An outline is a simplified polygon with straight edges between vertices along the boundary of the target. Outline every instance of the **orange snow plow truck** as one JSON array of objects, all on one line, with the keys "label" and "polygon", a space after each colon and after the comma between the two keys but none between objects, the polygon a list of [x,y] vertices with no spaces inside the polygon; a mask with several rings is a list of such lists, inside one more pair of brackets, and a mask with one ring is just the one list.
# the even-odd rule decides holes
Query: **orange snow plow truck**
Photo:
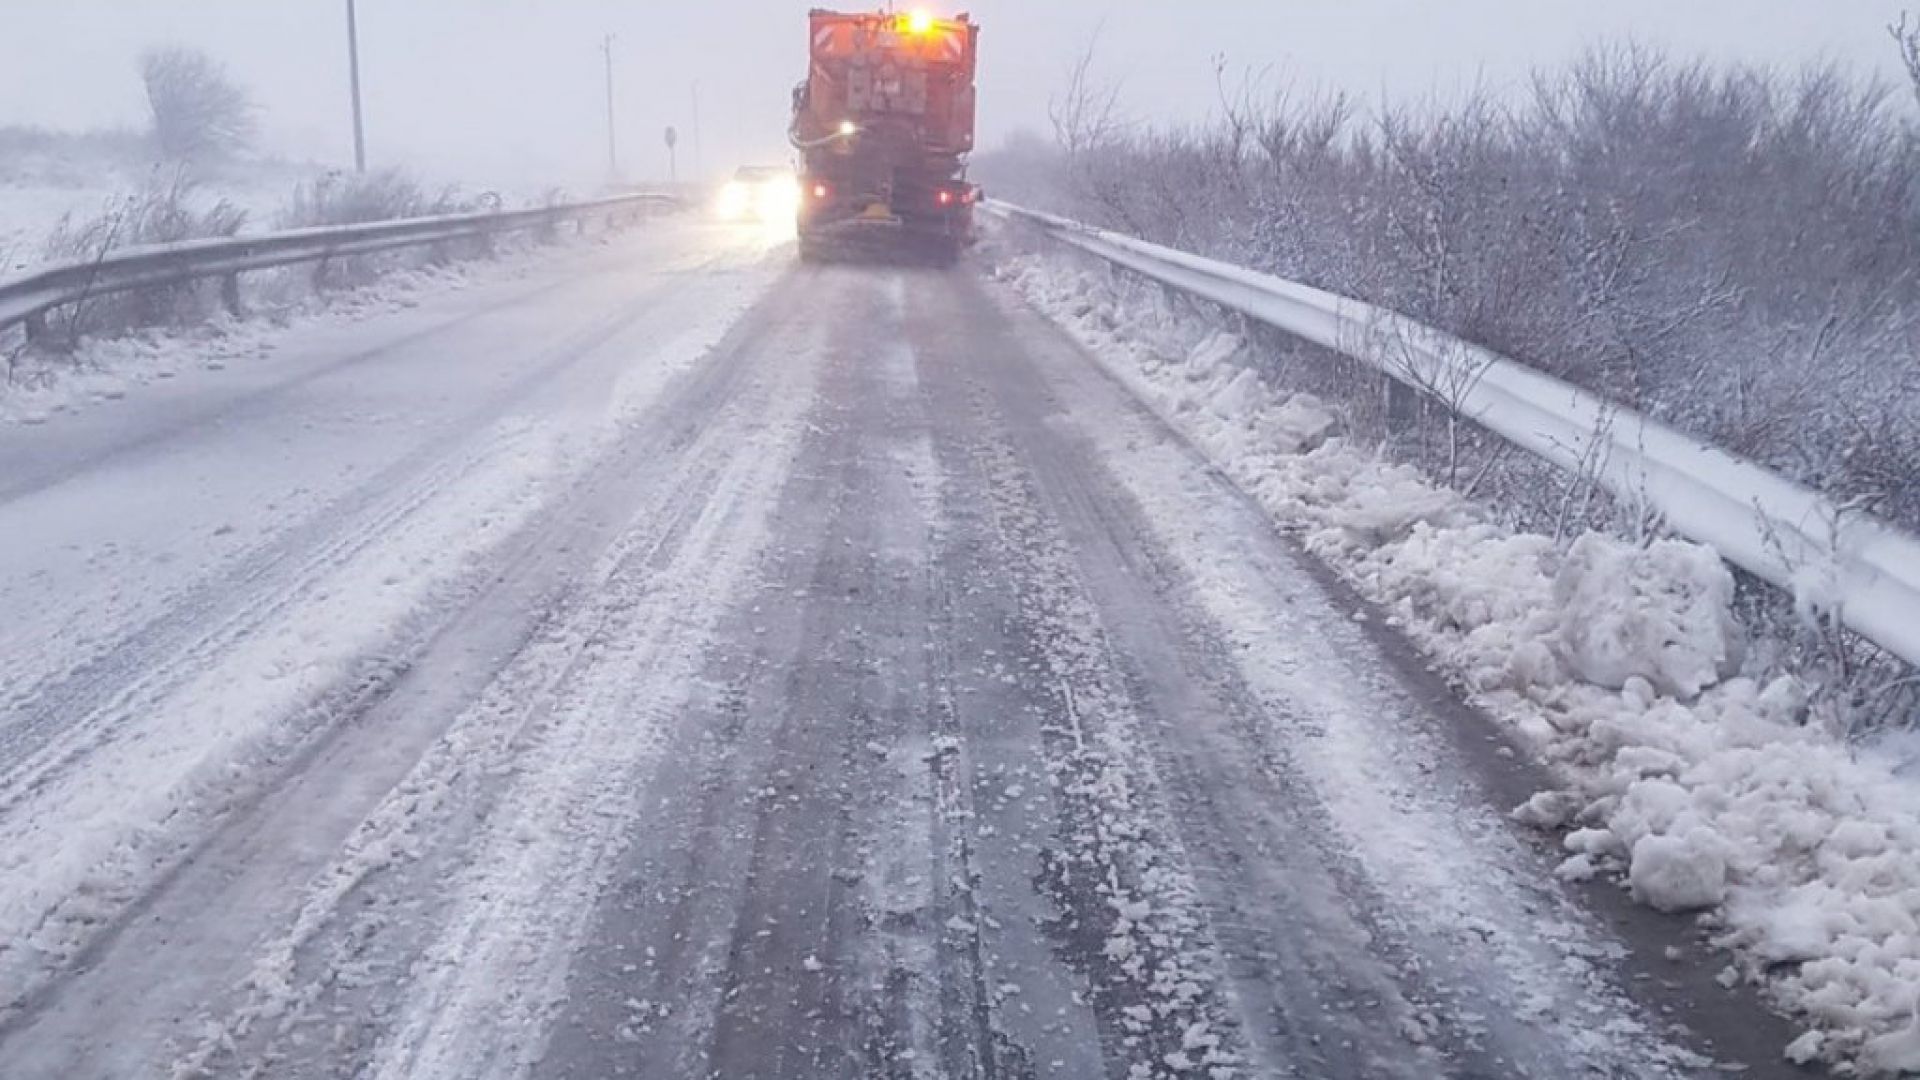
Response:
[{"label": "orange snow plow truck", "polygon": [[799,240],[802,259],[815,260],[831,255],[869,253],[925,257],[940,262],[953,262],[970,240],[978,190],[966,180],[966,159],[975,143],[977,27],[966,14],[949,20],[920,12],[847,14],[817,9],[810,14],[810,68],[807,80],[794,90],[790,139],[802,158]]}]

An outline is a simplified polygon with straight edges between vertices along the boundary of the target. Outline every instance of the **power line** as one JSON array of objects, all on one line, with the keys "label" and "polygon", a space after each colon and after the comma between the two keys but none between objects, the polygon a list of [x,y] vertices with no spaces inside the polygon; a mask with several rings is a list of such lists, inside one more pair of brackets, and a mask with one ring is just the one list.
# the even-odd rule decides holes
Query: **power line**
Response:
[{"label": "power line", "polygon": [[697,178],[705,173],[700,107],[700,83],[696,79],[691,86],[692,110],[692,133],[694,169]]}]

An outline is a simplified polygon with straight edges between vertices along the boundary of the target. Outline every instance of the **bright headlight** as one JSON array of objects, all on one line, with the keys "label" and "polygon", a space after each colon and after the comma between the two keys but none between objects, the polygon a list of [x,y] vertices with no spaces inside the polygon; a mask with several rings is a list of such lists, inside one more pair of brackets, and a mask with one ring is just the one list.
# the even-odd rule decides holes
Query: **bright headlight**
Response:
[{"label": "bright headlight", "polygon": [[801,198],[797,181],[790,179],[770,181],[761,187],[758,198],[758,210],[764,218],[775,219],[790,216],[796,213]]}]

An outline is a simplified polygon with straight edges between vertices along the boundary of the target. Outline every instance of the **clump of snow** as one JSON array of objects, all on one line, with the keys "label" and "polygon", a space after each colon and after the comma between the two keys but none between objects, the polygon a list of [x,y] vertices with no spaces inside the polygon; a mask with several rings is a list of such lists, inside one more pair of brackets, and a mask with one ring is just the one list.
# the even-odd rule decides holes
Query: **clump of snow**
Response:
[{"label": "clump of snow", "polygon": [[1554,601],[1558,616],[1557,651],[1573,673],[1592,684],[1620,690],[1633,677],[1643,678],[1661,693],[1691,698],[1736,670],[1740,654],[1739,630],[1730,613],[1735,584],[1729,568],[1711,551],[1695,543],[1663,539],[1642,550],[1630,549],[1595,532],[1577,538],[1559,566],[1554,585]]},{"label": "clump of snow", "polygon": [[1533,828],[1544,830],[1557,830],[1563,828],[1579,807],[1576,802],[1566,791],[1546,791],[1538,793],[1511,812],[1514,820]]},{"label": "clump of snow", "polygon": [[1240,339],[1177,322],[1119,296],[1109,279],[1045,257],[1008,256],[999,276],[1076,337],[1267,510],[1377,602],[1493,716],[1517,730],[1564,776],[1567,790],[1536,796],[1513,813],[1522,825],[1566,832],[1565,881],[1612,874],[1642,902],[1670,912],[1702,912],[1737,962],[1730,977],[1758,981],[1809,1030],[1781,1052],[1793,1061],[1828,1060],[1861,1070],[1920,1071],[1920,792],[1898,775],[1899,761],[1847,745],[1807,721],[1804,693],[1791,676],[1764,680],[1742,672],[1743,634],[1732,613],[1733,579],[1714,551],[1677,539],[1640,546],[1595,532],[1561,546],[1548,537],[1513,532],[1452,492],[1344,437],[1323,403],[1270,386]]},{"label": "clump of snow", "polygon": [[1727,867],[1711,831],[1697,827],[1683,836],[1651,834],[1642,837],[1632,850],[1629,871],[1629,881],[1634,899],[1666,912],[1682,912],[1714,907],[1723,901],[1726,889]]},{"label": "clump of snow", "polygon": [[1819,1059],[1824,1041],[1824,1035],[1818,1031],[1807,1031],[1788,1045],[1784,1053],[1785,1058],[1796,1064],[1807,1065]]},{"label": "clump of snow", "polygon": [[1904,1074],[1920,1071],[1920,1007],[1916,1007],[1911,1023],[1896,1032],[1890,1032],[1866,1042],[1866,1065],[1882,1072],[1898,1072]]},{"label": "clump of snow", "polygon": [[1920,1072],[1920,1010],[1916,1010],[1913,1022],[1901,1030],[1874,1038],[1867,1045],[1866,1062],[1869,1067],[1883,1073],[1896,1074],[1908,1074]]},{"label": "clump of snow", "polygon": [[1259,418],[1258,433],[1267,443],[1296,453],[1314,449],[1323,444],[1337,424],[1317,398],[1305,393],[1290,397],[1262,413]]}]

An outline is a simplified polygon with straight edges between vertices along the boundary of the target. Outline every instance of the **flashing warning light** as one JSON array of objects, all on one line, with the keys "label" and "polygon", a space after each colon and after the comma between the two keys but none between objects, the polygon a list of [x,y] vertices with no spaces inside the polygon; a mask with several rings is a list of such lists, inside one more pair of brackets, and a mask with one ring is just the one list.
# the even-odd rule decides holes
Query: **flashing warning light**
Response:
[{"label": "flashing warning light", "polygon": [[830,193],[829,187],[824,183],[816,183],[811,190],[812,196],[817,200],[823,200],[827,199]]},{"label": "flashing warning light", "polygon": [[934,28],[935,21],[932,15],[924,10],[916,10],[907,15],[904,21],[907,32],[914,35],[924,35],[930,33]]},{"label": "flashing warning light", "polygon": [[846,138],[850,138],[858,133],[859,129],[857,124],[849,119],[840,123],[838,130],[840,136]]}]

